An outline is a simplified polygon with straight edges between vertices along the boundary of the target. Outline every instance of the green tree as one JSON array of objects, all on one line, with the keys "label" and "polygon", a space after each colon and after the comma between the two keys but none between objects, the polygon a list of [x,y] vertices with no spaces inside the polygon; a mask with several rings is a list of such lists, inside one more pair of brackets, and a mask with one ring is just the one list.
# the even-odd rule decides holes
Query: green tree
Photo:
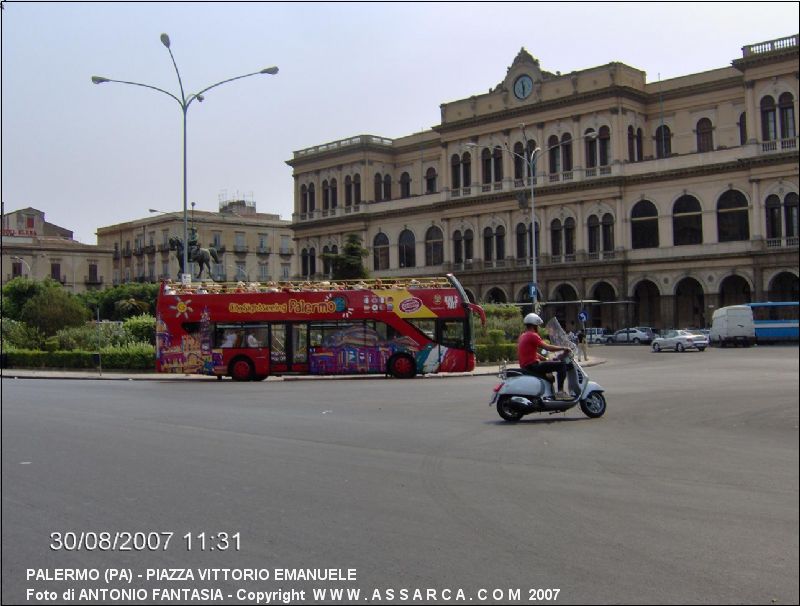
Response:
[{"label": "green tree", "polygon": [[60,283],[49,278],[46,278],[42,281],[33,280],[27,277],[17,277],[4,284],[2,291],[2,304],[3,316],[13,319],[20,319],[20,314],[25,303],[45,289],[50,288],[62,288]]},{"label": "green tree", "polygon": [[332,265],[332,278],[338,280],[359,279],[368,278],[368,271],[363,266],[362,259],[368,255],[368,251],[361,246],[361,238],[356,234],[348,234],[344,245],[340,254],[335,254],[327,253],[322,255],[323,259],[330,261]]},{"label": "green tree", "polygon": [[80,326],[88,319],[90,312],[77,297],[59,287],[57,288],[46,288],[35,294],[22,306],[19,319],[31,327],[35,327],[47,337],[55,335],[58,330],[70,326]]},{"label": "green tree", "polygon": [[145,342],[155,346],[155,317],[148,314],[143,314],[131,317],[124,321],[123,325],[124,329],[130,336],[131,342],[138,343]]}]

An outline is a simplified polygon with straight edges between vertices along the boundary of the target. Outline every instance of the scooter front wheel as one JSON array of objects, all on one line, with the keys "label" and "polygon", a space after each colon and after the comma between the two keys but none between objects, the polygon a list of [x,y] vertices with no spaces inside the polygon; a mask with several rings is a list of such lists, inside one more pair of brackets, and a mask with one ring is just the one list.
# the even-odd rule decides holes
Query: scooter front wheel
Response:
[{"label": "scooter front wheel", "polygon": [[599,418],[606,412],[606,400],[601,392],[595,391],[590,394],[586,399],[581,401],[580,404],[581,409],[586,416],[590,418]]},{"label": "scooter front wheel", "polygon": [[509,407],[510,401],[510,396],[503,396],[497,401],[496,408],[500,417],[509,422],[517,422],[522,418],[523,414],[520,412]]}]

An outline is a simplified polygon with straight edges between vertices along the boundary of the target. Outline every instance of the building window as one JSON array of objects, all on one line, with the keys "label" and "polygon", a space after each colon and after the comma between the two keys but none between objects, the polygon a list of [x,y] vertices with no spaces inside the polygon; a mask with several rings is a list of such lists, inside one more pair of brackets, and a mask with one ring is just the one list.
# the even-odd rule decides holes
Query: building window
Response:
[{"label": "building window", "polygon": [[610,213],[605,213],[602,219],[602,248],[604,252],[610,252],[614,250],[614,216]]},{"label": "building window", "polygon": [[426,171],[426,178],[425,176],[426,186],[426,194],[432,194],[436,192],[436,188],[437,174],[435,168],[431,167]]},{"label": "building window", "polygon": [[585,133],[585,141],[586,163],[586,168],[593,168],[597,167],[597,139],[593,137],[595,131],[592,129],[587,129]]},{"label": "building window", "polygon": [[451,189],[458,189],[461,187],[460,180],[461,176],[460,171],[460,159],[458,155],[454,154],[451,158]]},{"label": "building window", "polygon": [[334,209],[337,208],[338,203],[337,180],[332,178],[330,186],[330,208]]},{"label": "building window", "polygon": [[495,232],[496,258],[499,261],[503,261],[506,255],[505,252],[505,229],[503,225],[498,226]]},{"label": "building window", "polygon": [[780,127],[781,131],[781,138],[784,139],[794,138],[796,135],[794,109],[794,103],[792,94],[787,92],[780,95],[779,100]]},{"label": "building window", "polygon": [[700,203],[696,198],[690,195],[682,195],[675,203],[673,207],[673,242],[674,246],[698,244],[702,244],[702,212]]},{"label": "building window", "polygon": [[308,214],[308,189],[306,185],[301,185],[301,206],[300,210],[301,214]]},{"label": "building window", "polygon": [[314,247],[309,249],[308,259],[309,261],[309,276],[313,276],[317,273],[316,270],[316,251]]},{"label": "building window", "polygon": [[565,219],[564,226],[564,255],[575,255],[575,221],[572,217]]},{"label": "building window", "polygon": [[322,184],[322,206],[323,210],[327,211],[330,206],[330,192],[328,180],[324,180]]},{"label": "building window", "polygon": [[551,253],[553,257],[559,257],[562,253],[562,225],[560,219],[554,219],[551,223]]},{"label": "building window", "polygon": [[399,263],[400,268],[416,267],[415,252],[415,238],[412,232],[406,229],[401,232],[398,241]]},{"label": "building window", "polygon": [[309,275],[308,271],[309,267],[308,250],[304,247],[301,251],[301,276],[305,278]]},{"label": "building window", "polygon": [[787,238],[798,237],[798,194],[793,192],[786,195],[784,202],[785,234]]},{"label": "building window", "polygon": [[383,181],[382,177],[380,173],[376,173],[374,177],[374,198],[375,202],[380,202],[383,198],[382,194],[383,192]]},{"label": "building window", "polygon": [[526,259],[528,256],[528,227],[523,223],[518,223],[516,227],[516,259]]},{"label": "building window", "polygon": [[565,133],[562,137],[561,141],[562,169],[565,173],[573,169],[572,138],[569,133]]},{"label": "building window", "polygon": [[258,233],[258,247],[260,251],[265,251],[268,246],[268,234],[262,233]]},{"label": "building window", "polygon": [[493,151],[493,181],[497,183],[501,182],[503,178],[503,152],[501,146],[496,146]]},{"label": "building window", "polygon": [[747,141],[746,112],[742,112],[739,117],[739,124],[738,122],[739,131],[740,145],[745,145]]},{"label": "building window", "polygon": [[169,262],[168,260],[166,261],[162,261],[162,276],[165,277],[169,277],[170,273],[169,268]]},{"label": "building window", "polygon": [[636,160],[635,147],[636,139],[633,126],[629,126],[627,131],[628,143],[628,158],[629,162],[635,162]]},{"label": "building window", "polygon": [[473,233],[471,229],[467,229],[464,233],[464,256],[465,262],[470,262],[474,259],[473,240]]},{"label": "building window", "polygon": [[457,264],[461,264],[464,260],[463,253],[463,240],[462,235],[460,230],[456,230],[453,235],[453,262]]},{"label": "building window", "polygon": [[648,200],[641,200],[634,205],[631,215],[632,249],[657,248],[659,244],[658,213],[654,204]]},{"label": "building window", "polygon": [[717,205],[717,215],[718,237],[719,242],[737,241],[748,240],[749,236],[748,204],[745,195],[737,190],[729,190],[720,196]]},{"label": "building window", "polygon": [[246,267],[246,262],[242,261],[236,261],[235,263],[236,275],[235,279],[238,281],[243,281],[248,280],[248,277]]},{"label": "building window", "polygon": [[492,183],[492,154],[489,150],[484,148],[481,153],[482,181],[484,185]]},{"label": "building window", "polygon": [[463,187],[471,187],[471,156],[469,152],[465,152],[462,156],[462,179]]},{"label": "building window", "polygon": [[599,131],[599,162],[600,166],[608,166],[610,162],[610,130],[608,126],[602,126]]},{"label": "building window", "polygon": [[261,262],[263,263],[259,263],[259,281],[266,281],[270,280],[269,271],[269,267],[268,263]]},{"label": "building window", "polygon": [[656,157],[660,159],[669,157],[671,154],[671,133],[669,127],[663,124],[656,129],[655,144],[656,142]]},{"label": "building window", "polygon": [[330,253],[329,247],[327,245],[323,247],[322,252],[323,273],[325,276],[329,276],[331,272],[331,262],[329,257]]},{"label": "building window", "polygon": [[22,261],[13,261],[11,265],[12,273],[12,278],[14,278],[22,276]]},{"label": "building window", "polygon": [[290,246],[289,235],[281,235],[280,250],[280,254],[287,254],[291,252]]},{"label": "building window", "polygon": [[392,200],[392,180],[390,174],[385,174],[383,182],[383,200]]},{"label": "building window", "polygon": [[483,232],[484,250],[484,261],[491,261],[493,257],[494,247],[494,235],[493,231],[491,227],[486,227]]},{"label": "building window", "polygon": [[315,187],[313,183],[308,186],[308,212],[312,214],[315,210]]},{"label": "building window", "polygon": [[50,277],[54,280],[61,281],[60,262],[52,262],[51,265]]},{"label": "building window", "polygon": [[588,243],[588,251],[591,255],[599,252],[600,232],[600,223],[598,217],[595,215],[591,215],[587,221]]},{"label": "building window", "polygon": [[246,245],[245,232],[235,232],[235,248],[238,252],[246,249]]},{"label": "building window", "polygon": [[361,184],[360,175],[356,174],[353,178],[353,203],[358,206],[361,202],[362,197],[361,190]]},{"label": "building window", "polygon": [[432,226],[426,231],[425,242],[425,266],[432,266],[441,265],[443,262],[443,237],[441,229],[436,226]]},{"label": "building window", "polygon": [[212,246],[216,249],[222,248],[222,232],[218,231],[214,231],[212,234]]},{"label": "building window", "polygon": [[521,142],[517,142],[514,146],[514,180],[522,180],[525,175],[525,150],[523,145]]},{"label": "building window", "polygon": [[707,118],[702,118],[697,123],[696,127],[697,149],[698,153],[703,153],[713,151],[713,130],[711,121]]},{"label": "building window", "polygon": [[281,264],[281,279],[284,280],[288,280],[290,276],[290,264]]},{"label": "building window", "polygon": [[378,233],[373,240],[373,267],[375,271],[388,270],[389,268],[389,240],[385,233]]},{"label": "building window", "polygon": [[782,238],[782,212],[780,198],[776,195],[769,195],[765,203],[766,217],[766,237],[770,239]]},{"label": "building window", "polygon": [[774,141],[777,137],[777,130],[775,104],[773,97],[769,96],[765,96],[761,101],[760,105],[762,125],[762,141]]},{"label": "building window", "polygon": [[345,180],[345,206],[349,208],[352,204],[352,180],[350,176],[347,176]]},{"label": "building window", "polygon": [[400,192],[401,198],[409,198],[411,195],[411,179],[409,173],[405,172],[401,176],[400,180],[401,194]]},{"label": "building window", "polygon": [[557,136],[552,136],[548,139],[549,155],[549,174],[556,174],[560,172],[560,157],[559,142]]}]

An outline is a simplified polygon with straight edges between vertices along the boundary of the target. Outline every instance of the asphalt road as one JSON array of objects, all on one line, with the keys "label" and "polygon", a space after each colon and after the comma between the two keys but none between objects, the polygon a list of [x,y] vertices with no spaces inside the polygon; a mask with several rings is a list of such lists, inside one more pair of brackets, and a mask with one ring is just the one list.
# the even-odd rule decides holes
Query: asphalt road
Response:
[{"label": "asphalt road", "polygon": [[[608,362],[590,369],[591,377],[607,389],[608,410],[604,418],[590,421],[577,409],[565,414],[529,417],[517,424],[506,424],[487,403],[495,378],[240,383],[206,382],[4,380],[2,418],[2,603],[26,603],[26,589],[64,591],[69,588],[144,588],[136,603],[153,603],[153,588],[218,587],[224,603],[254,603],[256,598],[237,600],[237,591],[306,591],[301,602],[314,602],[312,588],[360,589],[359,602],[393,602],[418,603],[533,603],[537,589],[559,589],[556,603],[798,603],[798,348],[770,347],[653,354],[645,347],[594,347]],[[167,549],[146,550],[50,549],[51,532],[174,532]],[[136,578],[150,568],[217,568],[269,570],[269,581],[159,581]],[[101,575],[110,568],[131,569],[133,582],[63,582],[26,579],[30,569],[98,569]],[[355,580],[310,582],[275,580],[275,569],[355,569]],[[241,533],[221,551],[218,532]],[[182,535],[195,534],[191,551]],[[205,551],[197,534],[205,532]]]}]

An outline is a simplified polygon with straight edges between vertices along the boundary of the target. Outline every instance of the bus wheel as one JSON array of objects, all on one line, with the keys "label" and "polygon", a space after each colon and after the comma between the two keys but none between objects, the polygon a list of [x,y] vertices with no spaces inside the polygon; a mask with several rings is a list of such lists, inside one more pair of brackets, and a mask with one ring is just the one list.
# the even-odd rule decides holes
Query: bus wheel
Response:
[{"label": "bus wheel", "polygon": [[406,354],[398,354],[389,360],[388,365],[389,373],[396,378],[413,378],[416,374],[416,367],[413,358]]},{"label": "bus wheel", "polygon": [[229,375],[236,381],[245,381],[252,380],[254,371],[252,362],[248,359],[240,356],[232,361],[229,367]]}]

